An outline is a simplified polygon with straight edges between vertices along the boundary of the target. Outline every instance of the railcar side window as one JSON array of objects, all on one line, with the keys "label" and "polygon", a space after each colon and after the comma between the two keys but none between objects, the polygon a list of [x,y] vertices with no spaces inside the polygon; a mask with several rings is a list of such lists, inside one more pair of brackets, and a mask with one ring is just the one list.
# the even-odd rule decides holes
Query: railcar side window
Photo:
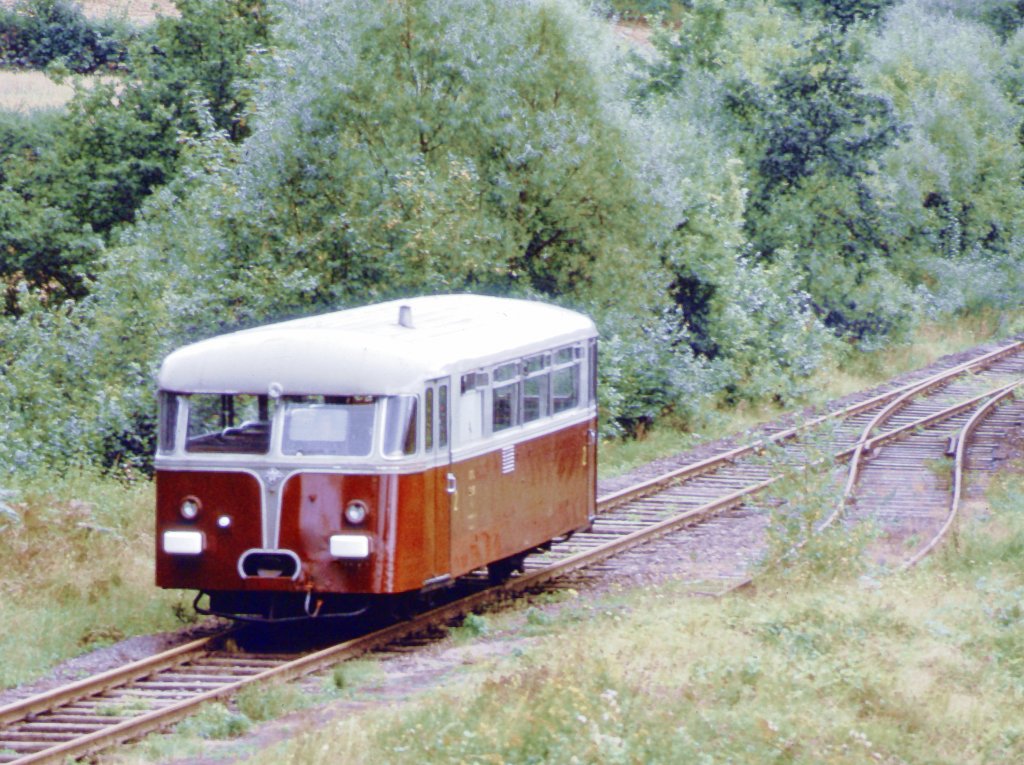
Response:
[{"label": "railcar side window", "polygon": [[188,396],[188,414],[186,451],[196,453],[222,453],[267,454],[270,445],[271,403],[267,396],[246,395],[194,394]]},{"label": "railcar side window", "polygon": [[[491,391],[491,432],[499,432],[514,426],[539,420],[580,406],[583,398],[583,360],[586,355],[583,345],[572,345],[549,352],[542,353],[498,365],[492,369],[493,387]],[[480,373],[462,376],[463,393],[474,383],[479,384]],[[592,343],[591,357],[595,349]]]},{"label": "railcar side window", "polygon": [[374,418],[376,409],[375,398],[367,396],[349,396],[339,397],[306,396],[286,398],[281,452],[290,455],[368,456],[372,448]]},{"label": "railcar side window", "polygon": [[448,443],[448,385],[441,385],[438,389],[438,447],[441,448],[447,447]]},{"label": "railcar side window", "polygon": [[496,432],[510,427],[518,422],[517,416],[519,383],[514,383],[498,387],[493,390],[492,409],[492,430]]},{"label": "railcar side window", "polygon": [[553,396],[552,403],[554,414],[576,407],[579,400],[579,375],[577,365],[555,370],[552,374]]},{"label": "railcar side window", "polygon": [[523,422],[531,422],[548,415],[549,391],[549,375],[550,355],[544,354],[524,359],[523,370],[526,377],[523,382]]},{"label": "railcar side window", "polygon": [[596,400],[596,396],[598,375],[598,349],[596,339],[590,341],[588,351],[589,367],[588,390],[588,404],[594,404]]},{"label": "railcar side window", "polygon": [[[492,394],[492,431],[497,432],[508,428],[519,423],[519,396],[520,386],[517,378],[520,373],[520,362],[512,362],[496,367],[493,372],[493,379],[496,384]],[[496,385],[510,380],[514,382],[502,385]]]},{"label": "railcar side window", "polygon": [[414,454],[416,450],[417,432],[417,397],[412,395],[400,395],[387,398],[386,404],[384,454],[391,457]]},{"label": "railcar side window", "polygon": [[159,450],[163,452],[173,452],[175,445],[175,434],[178,415],[178,397],[175,393],[161,392],[159,396],[159,437],[158,442]]},{"label": "railcar side window", "polygon": [[424,439],[424,447],[427,452],[433,450],[433,442],[434,404],[433,389],[428,387],[425,393],[425,416]]},{"label": "railcar side window", "polygon": [[552,373],[552,413],[557,413],[577,407],[580,401],[580,363],[577,359],[582,350],[573,346],[556,350],[554,359],[555,367]]}]

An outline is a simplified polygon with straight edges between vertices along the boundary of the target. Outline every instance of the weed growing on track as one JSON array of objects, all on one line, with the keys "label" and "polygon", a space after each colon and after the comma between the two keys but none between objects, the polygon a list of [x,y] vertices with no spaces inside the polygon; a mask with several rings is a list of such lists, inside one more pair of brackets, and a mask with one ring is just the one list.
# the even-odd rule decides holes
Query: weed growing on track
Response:
[{"label": "weed growing on track", "polygon": [[26,482],[14,487],[18,493],[5,501],[15,515],[0,516],[0,565],[5,573],[0,582],[0,687],[9,687],[39,676],[55,663],[131,635],[147,633],[182,626],[177,614],[187,617],[192,612],[185,594],[157,590],[153,584],[153,488],[149,481],[125,482],[71,473],[50,481]]},{"label": "weed growing on track", "polygon": [[280,682],[248,686],[241,691],[235,701],[239,713],[245,716],[248,720],[259,722],[273,719],[287,712],[303,707],[307,702],[301,689],[298,685]]},{"label": "weed growing on track", "polygon": [[959,550],[948,548],[912,573],[873,580],[848,576],[788,579],[775,589],[761,585],[757,595],[712,602],[684,597],[682,587],[669,585],[621,595],[614,601],[579,598],[553,620],[530,619],[531,644],[452,686],[393,710],[373,709],[254,756],[250,763],[420,763],[424,762],[667,763],[785,762],[789,763],[1024,762],[1024,728],[1017,713],[1024,686],[1024,481],[1006,481],[992,492],[992,517],[964,529]]},{"label": "weed growing on track", "polygon": [[460,625],[451,629],[449,634],[458,642],[468,642],[476,638],[486,635],[490,630],[489,621],[485,615],[473,613],[469,613],[463,619]]},{"label": "weed growing on track", "polygon": [[797,444],[768,446],[760,460],[781,477],[758,498],[757,502],[769,508],[770,517],[766,533],[768,548],[759,568],[759,579],[773,586],[803,582],[814,583],[824,580],[849,578],[863,572],[864,550],[872,532],[868,527],[847,528],[840,521],[843,510],[843,488],[847,473],[845,466],[835,466],[832,455],[835,436],[834,425]]}]

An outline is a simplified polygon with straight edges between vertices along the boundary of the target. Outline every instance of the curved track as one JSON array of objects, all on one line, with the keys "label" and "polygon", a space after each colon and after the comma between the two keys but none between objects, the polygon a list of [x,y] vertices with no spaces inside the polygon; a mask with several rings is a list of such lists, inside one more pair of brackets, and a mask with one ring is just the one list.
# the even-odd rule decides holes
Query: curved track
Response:
[{"label": "curved track", "polygon": [[[851,463],[846,492],[847,500],[843,523],[871,521],[880,534],[869,552],[876,563],[907,568],[917,564],[943,541],[954,527],[964,492],[966,461],[974,437],[988,417],[998,421],[997,412],[1024,384],[1024,378],[977,395],[971,390],[963,390],[966,400],[928,412],[916,421],[899,426],[904,438],[872,446],[869,452],[861,452]],[[879,444],[866,435],[864,443]],[[868,453],[872,455],[869,461],[863,457]]]},{"label": "curved track", "polygon": [[[132,665],[0,708],[0,762],[28,763],[57,761],[81,756],[164,727],[189,714],[199,703],[236,694],[243,686],[276,678],[290,679],[331,666],[340,661],[426,632],[500,599],[537,588],[680,529],[697,524],[696,533],[682,535],[696,552],[714,547],[713,537],[722,548],[737,549],[736,538],[763,536],[766,517],[750,499],[780,479],[782,466],[806,459],[805,450],[789,446],[808,433],[823,433],[834,460],[851,460],[853,476],[862,469],[864,457],[906,435],[905,443],[912,443],[940,403],[952,399],[962,411],[987,397],[982,394],[996,385],[984,381],[1024,377],[1024,343],[1015,343],[932,375],[811,419],[796,427],[777,429],[762,439],[654,477],[601,498],[593,529],[528,560],[525,572],[498,585],[485,587],[483,574],[464,582],[453,600],[413,618],[302,655],[251,654],[230,650],[230,635],[220,635],[198,641]],[[718,567],[711,576],[729,589],[748,580],[746,570],[757,553],[756,544]],[[775,466],[757,457],[770,447],[779,451]],[[866,493],[853,503],[859,512],[873,506]],[[879,458],[869,461],[869,471],[887,465]],[[968,415],[951,414],[940,420],[951,423]],[[847,509],[843,523],[856,517]]]},{"label": "curved track", "polygon": [[845,525],[870,522],[879,534],[868,552],[876,564],[904,568],[914,566],[943,541],[952,528],[959,511],[964,484],[965,463],[971,440],[981,424],[1024,384],[1024,373],[1014,356],[995,363],[982,374],[960,376],[919,396],[901,396],[882,409],[865,428],[850,460],[841,521]]}]

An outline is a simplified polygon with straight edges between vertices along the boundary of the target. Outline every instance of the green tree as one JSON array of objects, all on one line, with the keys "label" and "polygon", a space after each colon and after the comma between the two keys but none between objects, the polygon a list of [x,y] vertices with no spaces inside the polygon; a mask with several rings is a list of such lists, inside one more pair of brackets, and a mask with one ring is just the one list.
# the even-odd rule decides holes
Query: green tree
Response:
[{"label": "green tree", "polygon": [[835,25],[840,31],[844,32],[858,22],[878,19],[883,12],[894,4],[897,0],[781,0],[781,4],[803,13],[809,13],[818,16],[827,24]]},{"label": "green tree", "polygon": [[[1024,231],[1024,188],[1024,152],[1019,142],[1022,44],[1017,38],[1003,45],[978,21],[931,10],[928,2],[913,0],[892,11],[887,27],[870,42],[862,71],[874,88],[889,93],[899,117],[908,127],[904,140],[884,152],[879,169],[886,179],[890,216],[895,222],[896,268],[914,282],[927,287],[947,309],[967,307],[979,299],[995,298],[1003,288],[989,289],[1007,280],[999,274],[1005,269],[1019,270],[1020,241]],[[960,269],[970,261],[978,269],[970,279],[954,278],[946,270],[955,262]]]},{"label": "green tree", "polygon": [[[3,166],[4,194],[8,201],[0,223],[0,277],[10,284],[23,277],[31,285],[51,292],[54,299],[82,296],[95,273],[103,242],[111,238],[116,228],[133,220],[141,201],[180,170],[180,152],[186,140],[214,129],[236,141],[246,136],[245,113],[248,96],[244,81],[252,72],[249,53],[268,42],[268,21],[264,0],[178,0],[180,16],[159,18],[148,33],[131,45],[129,71],[118,77],[80,85],[49,140],[35,144],[32,151],[5,152]],[[52,227],[55,235],[36,242],[33,232]],[[8,311],[15,309],[8,289]]]},{"label": "green tree", "polygon": [[790,251],[804,274],[803,285],[826,322],[839,333],[862,340],[904,330],[914,310],[908,293],[902,294],[886,262],[891,253],[890,227],[871,181],[882,153],[896,142],[903,129],[887,96],[867,90],[851,68],[852,56],[845,40],[825,30],[808,43],[805,54],[780,70],[772,87],[736,91],[730,105],[752,134],[757,171],[752,181],[751,204],[745,223],[754,249],[766,258],[781,250]]},{"label": "green tree", "polygon": [[482,3],[407,0],[373,6],[339,1],[319,8],[297,3],[283,17],[280,52],[274,57],[253,114],[254,128],[238,170],[219,180],[231,197],[222,211],[227,223],[218,227],[240,277],[301,271],[309,284],[298,304],[348,302],[416,290],[478,289],[582,297],[617,275],[628,261],[645,262],[640,225],[645,192],[636,183],[636,149],[629,139],[629,115],[612,71],[617,57],[606,28],[567,3],[549,2],[533,6],[495,0]]}]

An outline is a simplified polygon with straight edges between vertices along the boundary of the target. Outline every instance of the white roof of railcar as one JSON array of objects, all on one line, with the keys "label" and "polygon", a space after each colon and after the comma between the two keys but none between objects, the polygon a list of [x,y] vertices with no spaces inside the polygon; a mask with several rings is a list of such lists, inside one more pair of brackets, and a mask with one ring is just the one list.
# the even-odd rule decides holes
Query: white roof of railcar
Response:
[{"label": "white roof of railcar", "polygon": [[[539,302],[465,294],[420,297],[397,300],[254,328],[212,338],[179,349],[165,358],[157,379],[161,390],[194,393],[267,393],[274,384],[282,394],[377,395],[416,391],[423,381],[596,336],[596,329],[590,318],[570,310]],[[410,306],[412,328],[399,324],[400,306]]]}]

